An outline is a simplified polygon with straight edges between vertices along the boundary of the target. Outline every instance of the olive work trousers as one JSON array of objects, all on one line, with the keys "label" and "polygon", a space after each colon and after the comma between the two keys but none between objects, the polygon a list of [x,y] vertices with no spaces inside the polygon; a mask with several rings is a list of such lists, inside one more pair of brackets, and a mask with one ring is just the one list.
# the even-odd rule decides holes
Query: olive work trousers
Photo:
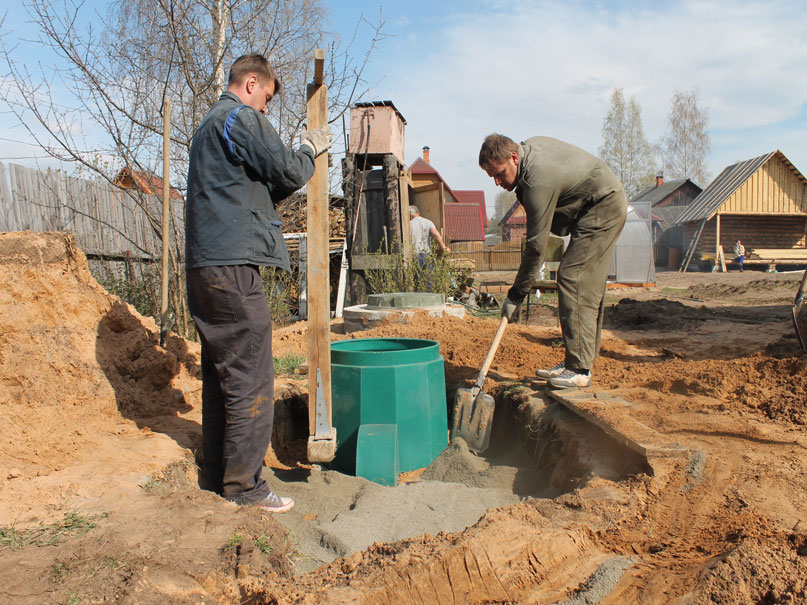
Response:
[{"label": "olive work trousers", "polygon": [[263,461],[271,440],[274,408],[273,395],[272,323],[258,267],[253,265],[197,267],[187,271],[187,285],[189,308],[201,340],[203,469],[207,488],[238,504],[248,504],[258,502],[270,494],[270,488],[261,476]]},{"label": "olive work trousers", "polygon": [[599,352],[603,317],[606,282],[616,243],[626,221],[627,197],[621,188],[587,207],[578,217],[571,231],[570,242],[561,259],[557,273],[559,316],[565,349],[565,367],[576,371],[590,371]]}]

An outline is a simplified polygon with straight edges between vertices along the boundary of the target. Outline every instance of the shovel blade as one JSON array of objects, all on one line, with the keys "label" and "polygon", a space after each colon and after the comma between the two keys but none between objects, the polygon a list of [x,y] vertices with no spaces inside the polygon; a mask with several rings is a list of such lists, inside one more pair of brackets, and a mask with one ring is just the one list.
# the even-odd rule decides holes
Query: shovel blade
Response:
[{"label": "shovel blade", "polygon": [[471,389],[458,389],[454,404],[451,438],[462,437],[468,445],[469,449],[477,453],[482,453],[488,448],[490,439],[493,415],[495,408],[495,400],[489,395],[481,393],[477,394]]}]

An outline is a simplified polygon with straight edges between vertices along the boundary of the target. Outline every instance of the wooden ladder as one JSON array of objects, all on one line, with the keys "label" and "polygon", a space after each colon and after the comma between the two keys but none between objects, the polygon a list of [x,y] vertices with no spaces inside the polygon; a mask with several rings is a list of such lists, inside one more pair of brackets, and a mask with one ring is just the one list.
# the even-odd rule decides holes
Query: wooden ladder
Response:
[{"label": "wooden ladder", "polygon": [[706,223],[708,219],[703,219],[688,247],[683,261],[679,270],[679,272],[686,272],[694,254]]}]

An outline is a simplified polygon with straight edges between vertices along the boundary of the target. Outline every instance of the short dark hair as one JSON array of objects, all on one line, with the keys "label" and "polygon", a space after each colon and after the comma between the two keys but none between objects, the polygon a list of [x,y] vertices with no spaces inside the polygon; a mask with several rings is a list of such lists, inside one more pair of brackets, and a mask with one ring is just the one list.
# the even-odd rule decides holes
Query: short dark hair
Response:
[{"label": "short dark hair", "polygon": [[489,135],[485,138],[479,153],[479,166],[484,169],[492,163],[503,163],[509,158],[511,153],[518,150],[518,145],[510,138],[500,134],[495,133]]},{"label": "short dark hair", "polygon": [[274,93],[278,94],[281,88],[281,84],[272,66],[266,57],[258,53],[253,53],[238,57],[231,66],[228,82],[228,86],[242,83],[250,74],[255,74],[260,82],[274,81],[275,87]]}]

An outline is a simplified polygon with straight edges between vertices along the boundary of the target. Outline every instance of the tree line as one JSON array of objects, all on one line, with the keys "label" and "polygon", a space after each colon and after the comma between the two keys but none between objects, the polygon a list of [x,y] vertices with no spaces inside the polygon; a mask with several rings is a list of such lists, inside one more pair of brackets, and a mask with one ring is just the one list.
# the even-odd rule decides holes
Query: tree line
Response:
[{"label": "tree line", "polygon": [[689,179],[701,187],[705,187],[709,178],[706,159],[711,147],[708,131],[708,111],[700,107],[697,91],[676,90],[672,96],[670,109],[667,119],[667,132],[656,145],[650,144],[645,136],[641,115],[641,107],[634,95],[626,102],[622,88],[617,88],[612,93],[610,107],[603,121],[602,132],[602,144],[598,151],[600,156],[622,181],[629,199],[654,183],[657,174],[663,174],[666,178],[678,180]]}]

